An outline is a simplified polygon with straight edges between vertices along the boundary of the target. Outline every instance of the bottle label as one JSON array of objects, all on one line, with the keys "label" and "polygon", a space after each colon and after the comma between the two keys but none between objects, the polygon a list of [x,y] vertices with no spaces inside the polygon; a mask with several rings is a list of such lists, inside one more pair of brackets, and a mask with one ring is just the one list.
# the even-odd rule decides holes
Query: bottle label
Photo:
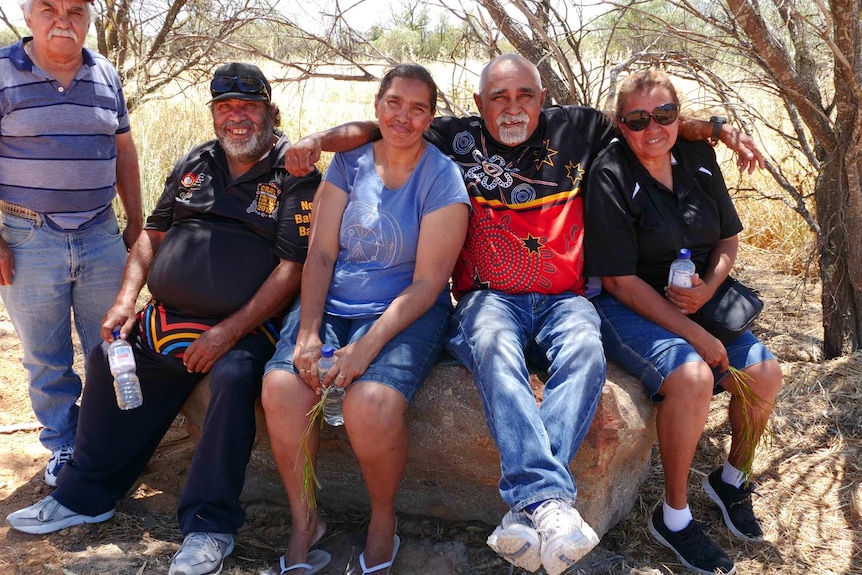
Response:
[{"label": "bottle label", "polygon": [[108,356],[110,366],[112,373],[118,373],[130,371],[134,371],[136,368],[135,360],[132,348],[129,346],[117,346],[109,349]]},{"label": "bottle label", "polygon": [[677,270],[671,270],[669,280],[669,284],[685,288],[691,288],[692,286],[691,273],[687,271]]}]

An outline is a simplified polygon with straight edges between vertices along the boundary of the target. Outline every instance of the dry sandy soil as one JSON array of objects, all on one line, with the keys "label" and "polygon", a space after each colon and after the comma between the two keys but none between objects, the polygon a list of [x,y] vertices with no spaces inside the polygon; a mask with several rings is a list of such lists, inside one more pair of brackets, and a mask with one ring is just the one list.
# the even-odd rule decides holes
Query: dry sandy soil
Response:
[{"label": "dry sandy soil", "polygon": [[[764,524],[768,541],[758,546],[730,539],[717,511],[698,488],[703,475],[720,463],[727,445],[726,397],[717,397],[691,474],[690,495],[694,517],[710,522],[713,536],[736,561],[739,573],[784,574],[862,574],[862,354],[831,361],[820,361],[819,288],[801,284],[800,279],[745,265],[745,261],[769,261],[769,255],[744,250],[737,275],[763,292],[767,306],[755,330],[780,359],[786,380],[772,419],[772,441],[762,449],[755,467],[761,497],[755,498],[755,507]],[[0,526],[0,574],[131,575],[166,573],[171,557],[182,539],[175,523],[174,508],[193,447],[182,419],[178,419],[146,470],[138,488],[119,504],[116,518],[100,525],[74,528],[46,536],[29,536]],[[21,349],[4,309],[0,309],[0,516],[34,502],[50,493],[41,478],[48,453],[41,447],[26,393],[26,379],[20,363]],[[439,574],[501,575],[514,572],[483,544],[492,527],[482,525],[446,523],[401,515],[399,527],[404,543],[394,571],[402,575]],[[661,498],[661,471],[656,462],[632,514],[605,536],[600,546],[569,573],[655,574],[684,572],[671,553],[652,542],[645,530],[646,517]],[[288,535],[287,514],[284,498],[248,503],[249,520],[238,537],[236,550],[224,567],[226,575],[255,574],[277,555]],[[362,528],[362,517],[340,515],[327,509],[331,521],[326,548],[347,547],[353,533]]]}]

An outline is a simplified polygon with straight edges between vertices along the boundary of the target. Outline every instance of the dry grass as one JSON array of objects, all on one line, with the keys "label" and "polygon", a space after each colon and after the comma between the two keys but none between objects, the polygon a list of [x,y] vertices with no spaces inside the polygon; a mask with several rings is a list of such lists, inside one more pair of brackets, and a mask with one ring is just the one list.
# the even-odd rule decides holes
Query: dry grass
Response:
[{"label": "dry grass", "polygon": [[[714,539],[737,561],[739,573],[790,573],[843,574],[860,573],[859,481],[862,477],[859,434],[860,416],[859,402],[862,391],[862,354],[851,358],[821,364],[783,363],[787,381],[778,399],[772,421],[772,443],[760,451],[755,466],[755,476],[761,497],[755,497],[755,509],[763,520],[768,542],[763,544],[742,543],[728,536],[718,511],[697,488],[704,476],[721,463],[728,447],[726,418],[727,398],[714,400],[709,423],[691,472],[690,501],[695,518],[711,521]],[[668,559],[668,554],[647,539],[643,527],[652,508],[662,498],[660,465],[656,462],[641,495],[639,506],[624,522],[605,537],[602,544],[625,556],[640,556],[646,565],[655,565]],[[679,572],[679,567],[668,564],[670,572]]]},{"label": "dry grass", "polygon": [[769,258],[771,268],[789,275],[815,277],[817,272],[816,258],[814,258],[815,236],[801,216],[792,209],[787,196],[779,192],[776,183],[768,173],[758,171],[751,175],[740,173],[735,164],[735,158],[729,150],[719,146],[717,152],[724,177],[744,227],[740,237],[749,249],[760,249],[762,257]]},{"label": "dry grass", "polygon": [[[754,499],[755,510],[763,521],[768,543],[758,544],[742,543],[728,535],[718,510],[698,488],[704,476],[721,463],[729,447],[729,428],[726,415],[728,397],[724,394],[714,399],[709,420],[691,471],[689,498],[695,518],[710,521],[713,538],[736,560],[739,573],[791,574],[862,574],[862,550],[862,385],[862,352],[827,362],[817,362],[816,346],[820,333],[817,314],[811,312],[820,298],[811,281],[804,291],[800,279],[775,273],[752,263],[762,261],[760,250],[743,245],[739,276],[765,293],[766,309],[757,322],[756,332],[779,358],[785,378],[770,421],[771,441],[760,449],[753,470],[759,496]],[[685,572],[666,551],[651,541],[644,527],[653,507],[661,501],[663,480],[657,457],[633,513],[603,538],[602,546],[625,558],[624,563],[639,573],[659,573],[680,573]]]}]

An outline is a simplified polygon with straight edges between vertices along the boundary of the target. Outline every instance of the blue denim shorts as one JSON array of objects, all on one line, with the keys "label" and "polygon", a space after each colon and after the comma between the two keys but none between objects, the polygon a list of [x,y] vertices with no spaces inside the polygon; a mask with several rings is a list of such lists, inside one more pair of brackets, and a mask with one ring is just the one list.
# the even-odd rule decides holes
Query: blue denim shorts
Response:
[{"label": "blue denim shorts", "polygon": [[[437,303],[411,324],[387,342],[363,374],[355,378],[354,382],[376,382],[397,390],[409,404],[435,364],[441,351],[452,308],[448,305]],[[379,316],[364,318],[345,318],[324,313],[320,336],[323,343],[339,348],[357,340],[368,332]],[[284,322],[274,355],[265,367],[265,374],[276,369],[296,373],[292,360],[299,328],[300,316],[298,298]]]},{"label": "blue denim shorts", "polygon": [[[606,357],[619,364],[642,381],[654,402],[661,402],[660,388],[665,378],[684,363],[704,361],[689,342],[672,332],[658,325],[629,308],[610,294],[603,293],[591,299],[601,319],[601,331]],[[739,370],[776,357],[749,331],[725,346],[730,365]],[[728,373],[713,369],[716,385],[714,393],[724,391],[717,383]]]}]

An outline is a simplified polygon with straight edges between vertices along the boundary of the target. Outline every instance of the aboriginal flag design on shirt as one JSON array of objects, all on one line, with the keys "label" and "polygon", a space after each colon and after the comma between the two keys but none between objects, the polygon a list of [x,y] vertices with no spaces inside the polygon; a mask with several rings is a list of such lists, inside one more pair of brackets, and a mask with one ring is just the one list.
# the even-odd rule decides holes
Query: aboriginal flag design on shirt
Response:
[{"label": "aboriginal flag design on shirt", "polygon": [[439,118],[434,121],[429,139],[453,158],[462,169],[472,208],[467,238],[453,273],[453,290],[456,297],[477,289],[492,289],[513,294],[530,293],[557,294],[567,292],[583,293],[585,283],[583,273],[583,182],[587,167],[594,156],[612,136],[612,124],[605,116],[592,109],[576,107],[554,107],[543,110],[538,128],[528,141],[517,147],[504,146],[493,140],[484,129],[479,118]]}]

